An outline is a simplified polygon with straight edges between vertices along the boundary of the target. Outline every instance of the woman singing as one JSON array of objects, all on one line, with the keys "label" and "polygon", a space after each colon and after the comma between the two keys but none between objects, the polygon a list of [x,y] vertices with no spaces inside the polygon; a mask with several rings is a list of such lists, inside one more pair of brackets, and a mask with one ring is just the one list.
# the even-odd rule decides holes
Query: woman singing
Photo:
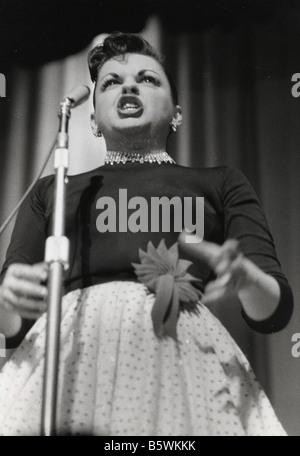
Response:
[{"label": "woman singing", "polygon": [[[281,330],[289,322],[293,304],[292,292],[279,264],[265,217],[253,190],[241,172],[224,166],[212,168],[188,168],[176,164],[166,150],[168,138],[181,125],[182,115],[173,81],[157,52],[143,39],[137,35],[116,33],[109,36],[91,51],[88,59],[91,77],[95,84],[92,128],[95,135],[104,137],[107,148],[105,164],[94,170],[69,177],[66,208],[66,235],[70,241],[70,266],[65,277],[62,311],[57,424],[57,433],[61,435],[151,436],[242,435],[286,435],[244,356],[224,327],[212,314],[206,305],[231,299],[239,303],[242,317],[252,328],[265,334]],[[47,302],[47,266],[43,263],[45,242],[51,230],[54,176],[47,176],[39,181],[20,210],[2,272],[0,302],[2,315],[0,331],[5,334],[11,347],[19,346],[0,374],[0,434],[5,435],[38,435],[40,428]],[[204,230],[204,241],[201,234],[200,223]]]}]

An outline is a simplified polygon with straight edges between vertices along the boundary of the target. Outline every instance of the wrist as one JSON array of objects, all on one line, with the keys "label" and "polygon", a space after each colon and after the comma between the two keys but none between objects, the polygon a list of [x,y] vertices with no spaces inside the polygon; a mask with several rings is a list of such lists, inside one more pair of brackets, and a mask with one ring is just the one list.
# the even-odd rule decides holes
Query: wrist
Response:
[{"label": "wrist", "polygon": [[238,293],[241,294],[247,293],[254,289],[258,285],[259,279],[261,275],[266,275],[263,271],[258,268],[252,261],[245,257],[243,257],[241,267],[243,272],[242,273],[242,278],[239,285]]},{"label": "wrist", "polygon": [[250,319],[257,321],[264,320],[270,317],[275,311],[279,303],[280,297],[280,290],[277,281],[270,275],[266,273],[249,260],[245,259],[244,267],[245,273],[245,279],[238,292],[238,296],[244,311]]}]

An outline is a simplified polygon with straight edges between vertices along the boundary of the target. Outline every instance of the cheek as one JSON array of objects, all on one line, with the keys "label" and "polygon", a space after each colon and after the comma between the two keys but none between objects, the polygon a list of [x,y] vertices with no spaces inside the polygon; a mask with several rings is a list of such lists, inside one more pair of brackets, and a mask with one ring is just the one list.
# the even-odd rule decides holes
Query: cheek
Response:
[{"label": "cheek", "polygon": [[167,97],[159,96],[159,95],[154,99],[153,100],[153,107],[155,111],[156,111],[158,116],[169,119],[170,118],[172,118],[173,113],[173,109],[174,109],[172,101]]},{"label": "cheek", "polygon": [[97,99],[96,101],[95,110],[95,118],[97,122],[102,122],[110,116],[111,112],[110,106],[108,102],[105,98],[101,99]]}]

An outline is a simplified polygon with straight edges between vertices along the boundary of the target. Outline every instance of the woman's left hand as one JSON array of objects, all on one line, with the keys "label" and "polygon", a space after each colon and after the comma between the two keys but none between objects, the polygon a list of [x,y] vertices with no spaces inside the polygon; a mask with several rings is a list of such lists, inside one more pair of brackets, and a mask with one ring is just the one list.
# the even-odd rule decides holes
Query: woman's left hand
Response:
[{"label": "woman's left hand", "polygon": [[243,256],[239,249],[239,242],[233,239],[228,240],[221,246],[217,244],[205,241],[197,243],[185,243],[184,239],[186,235],[182,234],[178,237],[181,250],[187,254],[191,254],[192,257],[205,262],[211,267],[216,274],[217,278],[207,284],[204,295],[202,299],[203,303],[210,304],[220,302],[230,297],[237,296],[240,291],[247,287],[249,281],[247,264],[248,260]]}]

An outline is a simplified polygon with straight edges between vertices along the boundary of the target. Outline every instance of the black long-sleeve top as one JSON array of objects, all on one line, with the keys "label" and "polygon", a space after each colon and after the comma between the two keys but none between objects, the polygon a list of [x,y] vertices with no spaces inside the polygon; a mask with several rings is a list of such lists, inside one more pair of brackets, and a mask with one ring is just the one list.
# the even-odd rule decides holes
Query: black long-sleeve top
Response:
[{"label": "black long-sleeve top", "polygon": [[[171,164],[143,163],[127,163],[124,164],[105,165],[89,172],[69,177],[66,202],[66,235],[70,241],[70,267],[65,276],[65,292],[112,280],[116,280],[134,276],[132,262],[139,262],[138,248],[145,250],[150,239],[156,247],[163,236],[168,247],[177,241],[179,233],[172,220],[172,205],[170,215],[171,222],[169,232],[163,232],[161,223],[158,232],[151,232],[151,198],[156,197],[178,198],[192,197],[193,205],[198,197],[204,197],[204,239],[221,245],[229,237],[239,240],[241,251],[260,268],[278,281],[281,293],[280,302],[274,314],[264,321],[253,321],[242,311],[243,316],[251,327],[259,332],[270,333],[282,329],[289,321],[293,306],[293,295],[287,280],[281,270],[267,222],[254,191],[245,177],[240,171],[226,167],[204,168],[190,168]],[[45,239],[51,234],[52,219],[54,176],[47,176],[39,181],[20,209],[1,275],[2,281],[9,265],[15,263],[33,264],[44,261]],[[143,222],[136,217],[138,208],[125,210],[124,190],[126,190],[127,201],[136,196],[144,198],[148,205],[148,220],[142,212]],[[212,271],[205,265],[197,261],[192,267],[190,272],[201,279],[203,287],[213,276]],[[124,223],[135,213],[135,224],[141,224],[143,231],[133,232]],[[101,232],[101,226],[109,222],[109,231]],[[23,322],[23,337],[31,322]],[[123,192],[122,201],[119,201],[120,188]],[[13,343],[20,342],[18,336]],[[104,217],[104,210],[110,219]],[[103,197],[111,197],[109,201]]]}]

